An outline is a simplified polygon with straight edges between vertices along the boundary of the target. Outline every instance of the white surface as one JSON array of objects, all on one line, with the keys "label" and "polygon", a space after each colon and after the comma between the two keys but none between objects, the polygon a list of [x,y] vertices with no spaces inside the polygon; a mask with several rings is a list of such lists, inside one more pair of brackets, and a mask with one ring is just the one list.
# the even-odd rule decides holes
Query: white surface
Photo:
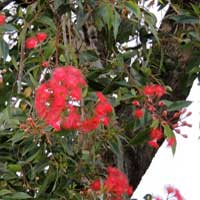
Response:
[{"label": "white surface", "polygon": [[181,127],[180,129],[182,134],[188,135],[188,138],[184,138],[181,136],[176,134],[177,140],[177,147],[175,155],[173,157],[171,149],[166,147],[168,143],[164,142],[161,146],[153,159],[151,164],[142,179],[139,185],[132,196],[132,198],[137,198],[138,200],[142,200],[145,194],[151,194],[160,196],[164,198],[166,195],[164,188],[168,185],[171,185],[179,189],[181,193],[186,200],[200,200],[200,138],[199,140],[200,132],[200,86],[197,79],[194,79],[193,85],[187,98],[188,100],[193,102],[187,107],[187,111],[191,111],[192,115],[186,118],[187,122],[192,124],[192,128],[186,127]]}]

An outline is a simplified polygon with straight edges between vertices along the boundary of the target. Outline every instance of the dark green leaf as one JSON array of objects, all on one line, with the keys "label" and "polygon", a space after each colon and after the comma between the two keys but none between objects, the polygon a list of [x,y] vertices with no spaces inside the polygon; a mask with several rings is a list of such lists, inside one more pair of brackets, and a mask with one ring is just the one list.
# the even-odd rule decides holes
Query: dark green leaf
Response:
[{"label": "dark green leaf", "polygon": [[185,107],[189,106],[191,103],[191,101],[182,101],[182,100],[174,102],[166,100],[163,100],[163,101],[168,108],[168,111],[176,111],[180,110]]},{"label": "dark green leaf", "polygon": [[148,129],[143,131],[138,131],[137,135],[132,138],[129,142],[131,144],[142,144],[147,141],[148,141],[149,137],[149,130]]},{"label": "dark green leaf", "polygon": [[86,51],[81,52],[79,59],[80,59],[80,64],[84,64],[86,62],[94,62],[98,60],[98,56],[97,55],[94,51],[90,50],[86,50]]},{"label": "dark green leaf", "polygon": [[15,199],[13,200],[20,199],[18,200],[26,199],[30,199],[34,197],[32,197],[26,193],[22,192],[17,192],[13,194],[11,195],[13,196],[9,196],[9,199]]},{"label": "dark green leaf", "polygon": [[141,17],[141,12],[139,7],[135,0],[129,0],[131,1],[127,1],[125,4],[128,10],[130,10],[132,13],[133,11],[133,13],[136,17],[140,19]]},{"label": "dark green leaf", "polygon": [[12,193],[12,191],[6,189],[2,189],[1,191],[0,189],[0,196],[2,196]]},{"label": "dark green leaf", "polygon": [[9,47],[7,43],[6,43],[4,39],[0,39],[0,59],[3,58],[4,62],[6,61],[9,51]]},{"label": "dark green leaf", "polygon": [[114,16],[114,20],[112,22],[114,23],[112,24],[113,28],[114,36],[115,40],[116,40],[118,32],[119,27],[121,20],[120,16],[117,11],[115,11]]}]

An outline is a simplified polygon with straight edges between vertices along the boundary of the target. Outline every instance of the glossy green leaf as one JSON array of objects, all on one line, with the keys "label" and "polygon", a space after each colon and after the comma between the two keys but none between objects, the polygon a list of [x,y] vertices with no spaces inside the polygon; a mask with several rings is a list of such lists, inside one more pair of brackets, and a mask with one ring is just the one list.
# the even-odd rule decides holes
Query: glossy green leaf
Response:
[{"label": "glossy green leaf", "polygon": [[80,64],[84,64],[86,62],[94,62],[98,60],[98,56],[97,55],[94,51],[90,50],[85,51],[81,52],[79,59],[80,57]]},{"label": "glossy green leaf", "polygon": [[168,108],[168,111],[178,111],[185,107],[189,106],[191,103],[191,101],[179,101],[173,102],[166,100],[163,101]]},{"label": "glossy green leaf", "polygon": [[[163,126],[164,130],[164,134],[167,139],[172,137],[175,138],[176,138],[174,133],[173,130],[168,126],[170,125],[167,125]],[[176,148],[176,140],[174,144],[171,148],[172,148],[172,153],[175,154]]]},{"label": "glossy green leaf", "polygon": [[120,24],[121,20],[120,16],[116,10],[114,13],[114,20],[111,22],[113,22],[112,26],[113,26],[114,37],[116,40],[118,32],[118,31]]},{"label": "glossy green leaf", "polygon": [[140,19],[141,17],[141,12],[139,7],[136,1],[134,0],[129,0],[131,1],[127,1],[125,4],[127,8],[128,9],[137,17]]},{"label": "glossy green leaf", "polygon": [[128,142],[133,145],[143,144],[143,143],[148,141],[149,137],[149,130],[142,130],[144,131],[139,131],[136,136],[135,136]]},{"label": "glossy green leaf", "polygon": [[20,199],[18,200],[27,199],[31,199],[34,198],[29,195],[29,194],[22,192],[17,192],[11,195],[6,199],[10,199],[17,200]]},{"label": "glossy green leaf", "polygon": [[5,40],[0,38],[0,58],[3,58],[4,62],[5,62],[8,56],[9,52],[9,47],[6,41]]}]

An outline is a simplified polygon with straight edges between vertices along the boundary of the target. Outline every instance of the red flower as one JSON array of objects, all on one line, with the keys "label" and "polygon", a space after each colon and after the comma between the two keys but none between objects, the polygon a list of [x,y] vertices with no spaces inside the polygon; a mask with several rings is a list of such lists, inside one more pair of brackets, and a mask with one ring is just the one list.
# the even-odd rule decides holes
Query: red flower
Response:
[{"label": "red flower", "polygon": [[102,102],[106,102],[107,101],[106,97],[101,93],[103,92],[96,92],[96,96],[97,96],[99,101],[102,103]]},{"label": "red flower", "polygon": [[153,112],[157,109],[152,105],[149,105],[148,110],[149,112]]},{"label": "red flower", "polygon": [[59,130],[61,121],[61,113],[65,108],[65,89],[61,87],[57,87],[59,86],[53,81],[51,80],[47,82],[40,85],[40,87],[36,90],[35,101],[35,107],[37,112],[39,116],[40,117],[45,120],[45,122],[53,127],[57,130]]},{"label": "red flower", "polygon": [[82,92],[80,87],[75,87],[77,88],[73,88],[70,92],[70,95],[73,100],[80,100],[82,97]]},{"label": "red flower", "polygon": [[0,26],[5,24],[6,18],[7,17],[3,14],[0,14]]},{"label": "red flower", "polygon": [[139,101],[135,100],[133,100],[132,103],[134,106],[140,106],[140,105]]},{"label": "red flower", "polygon": [[143,109],[136,109],[134,112],[134,116],[138,119],[142,118],[144,114],[142,110]]},{"label": "red flower", "polygon": [[128,196],[131,196],[133,193],[133,188],[134,187],[130,186],[127,188],[127,192]]},{"label": "red flower", "polygon": [[65,129],[75,129],[79,128],[80,124],[80,116],[79,114],[75,112],[70,112],[72,113],[69,113],[67,117],[66,116],[62,123],[62,127]]},{"label": "red flower", "polygon": [[95,110],[95,114],[98,116],[102,116],[106,115],[111,112],[112,112],[112,107],[110,103],[108,102],[104,102],[102,103],[100,102],[96,105]]},{"label": "red flower", "polygon": [[175,143],[176,142],[176,138],[175,137],[171,137],[167,139],[168,145],[168,146],[172,147]]},{"label": "red flower", "polygon": [[47,37],[47,34],[44,32],[38,32],[36,35],[37,39],[39,42],[40,43],[44,41]]},{"label": "red flower", "polygon": [[174,194],[174,198],[175,196],[177,200],[183,200],[183,199],[182,195],[181,195],[179,190],[171,186],[167,186],[166,191],[167,189],[168,194]]},{"label": "red flower", "polygon": [[53,74],[53,78],[58,81],[62,82],[69,90],[76,89],[74,88],[80,87],[82,88],[86,86],[87,85],[83,75],[82,74],[80,70],[75,68],[76,67],[70,66],[66,66],[68,67],[59,67],[54,70]]},{"label": "red flower", "polygon": [[163,137],[163,133],[161,129],[159,128],[153,128],[152,130],[151,128],[150,137],[151,139],[155,139],[158,140],[162,138]]},{"label": "red flower", "polygon": [[176,190],[171,186],[167,186],[166,189],[168,194],[172,193]]},{"label": "red flower", "polygon": [[154,85],[148,85],[143,88],[143,93],[148,96],[153,96],[155,92],[154,87]]},{"label": "red flower", "polygon": [[114,195],[114,197],[122,198],[122,195],[127,194],[127,195],[131,195],[133,190],[131,186],[129,186],[128,181],[124,173],[123,173],[116,168],[112,167],[108,167],[107,169],[108,175],[104,183],[104,186],[106,190],[110,193]]},{"label": "red flower", "polygon": [[48,67],[49,66],[49,62],[47,61],[43,61],[42,64],[43,67]]},{"label": "red flower", "polygon": [[98,128],[100,121],[98,117],[92,117],[92,118],[84,120],[81,124],[81,128],[80,128],[82,132],[87,133],[94,130]]},{"label": "red flower", "polygon": [[110,121],[109,117],[106,116],[101,118],[101,122],[102,122],[104,126],[108,126],[110,122]]},{"label": "red flower", "polygon": [[101,183],[99,179],[98,179],[94,181],[93,181],[91,185],[90,186],[92,190],[96,191],[100,190],[101,187]]},{"label": "red flower", "polygon": [[25,47],[28,49],[32,49],[37,47],[38,42],[37,38],[33,36],[34,37],[28,37],[30,38],[26,39],[25,43]]},{"label": "red flower", "polygon": [[157,142],[157,140],[153,139],[155,140],[152,140],[148,141],[148,143],[151,147],[156,148],[160,147],[159,146]]},{"label": "red flower", "polygon": [[155,197],[155,200],[162,200],[162,198],[160,197]]},{"label": "red flower", "polygon": [[165,88],[163,86],[159,85],[154,85],[154,88],[155,94],[158,98],[159,97],[163,96],[166,92]]},{"label": "red flower", "polygon": [[148,85],[144,87],[143,92],[145,95],[150,96],[154,96],[154,95],[160,98],[162,96],[166,93],[166,91],[164,87],[160,85],[156,84],[154,85]]},{"label": "red flower", "polygon": [[183,198],[178,189],[175,189],[175,196],[177,199],[178,200],[183,200]]},{"label": "red flower", "polygon": [[162,107],[166,105],[165,104],[163,101],[159,101],[158,104],[161,108]]}]

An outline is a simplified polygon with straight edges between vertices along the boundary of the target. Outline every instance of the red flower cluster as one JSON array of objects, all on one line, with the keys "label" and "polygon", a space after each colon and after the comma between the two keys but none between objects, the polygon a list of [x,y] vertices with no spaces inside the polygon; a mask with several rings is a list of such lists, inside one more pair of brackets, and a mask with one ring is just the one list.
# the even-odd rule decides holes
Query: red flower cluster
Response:
[{"label": "red flower cluster", "polygon": [[163,133],[161,129],[159,128],[153,128],[152,130],[151,128],[150,135],[151,140],[147,143],[154,148],[158,148],[159,146],[157,142],[163,137]]},{"label": "red flower cluster", "polygon": [[45,39],[46,41],[47,35],[45,32],[39,32],[35,35],[37,36],[33,36],[26,39],[25,43],[25,47],[28,49],[32,49],[37,47],[38,43],[42,43]]},{"label": "red flower cluster", "polygon": [[36,37],[34,36],[27,38],[25,42],[25,47],[28,49],[36,48],[38,43],[38,41]]},{"label": "red flower cluster", "polygon": [[[122,200],[124,195],[128,195],[128,196],[132,195],[133,191],[132,187],[128,184],[128,181],[124,173],[123,173],[116,168],[114,167],[109,167],[108,166],[107,171],[108,174],[104,183],[102,182],[104,190],[108,193],[107,196],[109,200]],[[101,188],[101,184],[100,180],[95,180],[91,185],[91,189],[95,191],[99,191]]]},{"label": "red flower cluster", "polygon": [[82,88],[87,86],[85,79],[80,70],[77,69],[72,66],[68,66],[66,67],[60,67],[55,69],[51,79],[45,83],[44,83],[36,90],[35,101],[35,107],[39,116],[49,125],[50,125],[56,130],[60,130],[61,128],[68,129],[76,129],[82,132],[86,133],[96,129],[99,125],[101,123],[107,126],[109,123],[109,119],[108,115],[112,110],[112,106],[107,100],[102,93],[98,92],[97,94],[98,100],[97,104],[94,110],[94,116],[89,119],[81,119],[78,107],[73,106],[73,101],[80,101],[82,98]]},{"label": "red flower cluster", "polygon": [[[70,105],[69,102],[71,100],[81,100],[81,88],[87,86],[83,76],[79,70],[71,66],[67,67],[60,67],[55,70],[51,79],[47,82],[42,84],[36,91],[35,101],[35,105],[38,115],[45,120],[45,122],[53,127],[57,130],[61,130],[60,129],[61,122],[64,127],[71,128],[75,128],[78,126],[78,122],[77,122],[80,117],[77,112],[74,106]],[[62,112],[67,110],[69,114],[67,118],[62,119]]]},{"label": "red flower cluster", "polygon": [[166,189],[169,197],[170,195],[170,198],[174,198],[173,197],[177,199],[175,200],[183,200],[183,198],[179,190],[171,186],[167,186]]},{"label": "red flower cluster", "polygon": [[81,125],[81,130],[86,133],[96,129],[99,125],[101,122],[104,126],[108,126],[109,124],[109,116],[108,116],[112,111],[112,107],[110,103],[109,103],[105,97],[101,92],[97,92],[96,95],[98,97],[98,101],[96,106],[94,110],[94,116],[92,118],[84,120]]},{"label": "red flower cluster", "polygon": [[7,17],[3,14],[0,14],[0,26],[5,24],[6,18]]},{"label": "red flower cluster", "polygon": [[36,35],[38,42],[41,43],[45,40],[46,40],[47,36],[48,35],[44,32],[38,32]]},{"label": "red flower cluster", "polygon": [[148,85],[143,88],[143,91],[144,95],[151,96],[156,96],[160,98],[161,97],[166,93],[166,91],[164,87],[160,85],[156,84],[151,84],[153,85]]}]

